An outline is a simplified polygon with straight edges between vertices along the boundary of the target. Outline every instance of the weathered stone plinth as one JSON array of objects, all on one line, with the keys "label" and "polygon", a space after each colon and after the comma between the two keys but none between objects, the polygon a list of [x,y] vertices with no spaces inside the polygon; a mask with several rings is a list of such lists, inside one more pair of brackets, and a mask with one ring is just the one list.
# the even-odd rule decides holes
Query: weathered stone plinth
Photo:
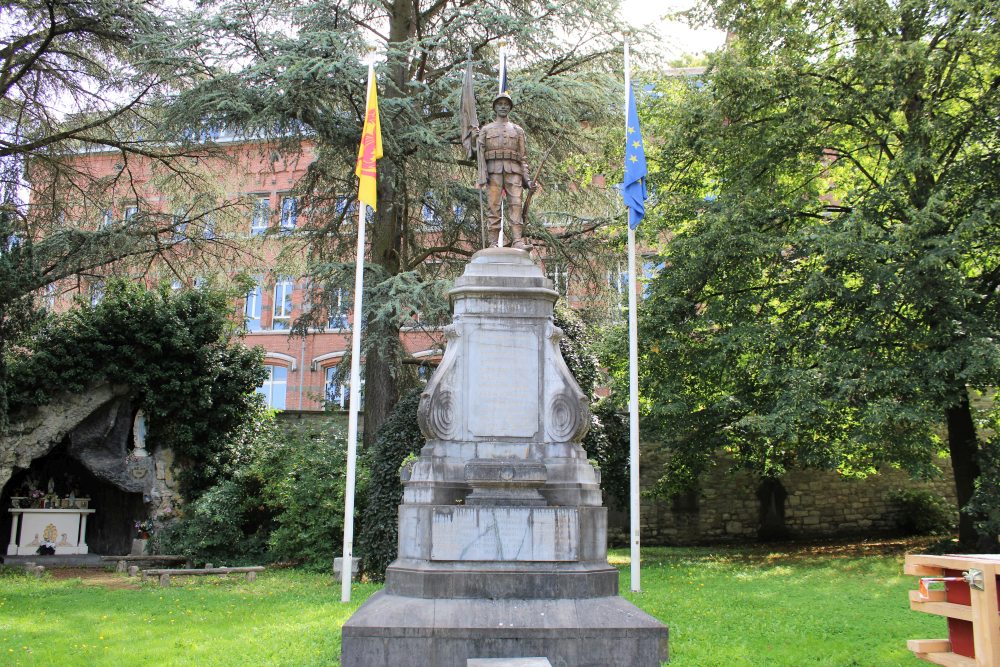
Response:
[{"label": "weathered stone plinth", "polygon": [[343,627],[343,667],[465,667],[467,659],[546,656],[553,666],[656,666],[667,657],[667,627],[618,596],[618,572],[606,562],[606,509],[602,507],[599,478],[579,443],[590,425],[588,403],[563,361],[558,346],[562,333],[552,322],[552,308],[558,294],[524,250],[493,248],[476,254],[451,292],[454,321],[445,331],[449,342],[444,359],[425,389],[418,414],[426,442],[416,463],[404,473],[404,500],[399,510],[399,548],[397,560],[387,569],[385,589],[365,603]]},{"label": "weathered stone plinth", "polygon": [[408,598],[379,592],[368,600],[344,626],[342,665],[374,665],[400,667],[464,667],[470,658],[495,657],[546,656],[554,667],[591,667],[660,665],[660,657],[666,659],[666,627],[620,597],[542,600],[472,600]]}]

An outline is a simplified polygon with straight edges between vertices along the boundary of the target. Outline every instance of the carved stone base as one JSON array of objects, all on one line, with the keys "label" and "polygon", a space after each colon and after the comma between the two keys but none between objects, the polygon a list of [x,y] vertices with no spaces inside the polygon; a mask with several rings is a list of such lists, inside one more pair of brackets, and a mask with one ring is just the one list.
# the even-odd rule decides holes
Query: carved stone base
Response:
[{"label": "carved stone base", "polygon": [[341,665],[347,667],[464,667],[470,658],[546,657],[554,667],[657,667],[667,659],[667,627],[620,597],[544,600],[423,599],[398,596],[379,591],[343,625]]},{"label": "carved stone base", "polygon": [[398,557],[405,560],[450,561],[567,562],[605,561],[606,555],[606,507],[453,506],[404,504],[399,507],[400,528]]}]

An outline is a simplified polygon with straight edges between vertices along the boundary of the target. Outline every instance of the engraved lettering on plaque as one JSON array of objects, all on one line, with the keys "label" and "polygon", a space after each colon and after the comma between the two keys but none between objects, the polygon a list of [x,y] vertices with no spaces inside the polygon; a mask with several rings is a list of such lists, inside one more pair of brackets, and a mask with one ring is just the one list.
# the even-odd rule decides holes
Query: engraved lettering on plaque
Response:
[{"label": "engraved lettering on plaque", "polygon": [[533,437],[538,430],[539,412],[539,384],[538,341],[534,330],[494,329],[482,328],[471,333],[469,344],[469,392],[470,400],[469,429],[473,435],[484,437]]}]

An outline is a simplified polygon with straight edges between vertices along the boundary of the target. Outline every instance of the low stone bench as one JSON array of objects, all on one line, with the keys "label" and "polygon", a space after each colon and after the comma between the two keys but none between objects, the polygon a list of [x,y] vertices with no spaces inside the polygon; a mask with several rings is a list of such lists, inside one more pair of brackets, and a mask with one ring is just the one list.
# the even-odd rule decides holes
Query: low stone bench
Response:
[{"label": "low stone bench", "polygon": [[192,565],[190,559],[184,556],[176,555],[161,555],[131,554],[130,555],[112,556],[102,556],[101,560],[107,562],[116,562],[116,572],[130,572],[130,576],[134,576],[130,571],[130,565],[135,564],[161,564],[165,565],[178,564],[183,564],[189,567]]},{"label": "low stone bench", "polygon": [[256,580],[256,574],[265,570],[265,566],[249,566],[247,567],[214,567],[179,569],[146,569],[141,571],[142,580],[146,581],[151,577],[158,577],[160,586],[166,587],[170,585],[171,576],[194,576],[217,575],[224,577],[230,574],[246,574],[246,581],[251,582]]}]

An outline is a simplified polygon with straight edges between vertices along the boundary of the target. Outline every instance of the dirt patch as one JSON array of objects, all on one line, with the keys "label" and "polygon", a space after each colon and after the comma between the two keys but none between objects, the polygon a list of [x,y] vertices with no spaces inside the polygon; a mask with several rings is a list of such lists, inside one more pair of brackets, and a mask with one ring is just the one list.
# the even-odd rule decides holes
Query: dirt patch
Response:
[{"label": "dirt patch", "polygon": [[129,578],[122,574],[102,569],[88,568],[58,568],[46,570],[46,574],[56,580],[79,579],[84,586],[100,586],[110,589],[139,589],[138,580],[134,578]]}]

